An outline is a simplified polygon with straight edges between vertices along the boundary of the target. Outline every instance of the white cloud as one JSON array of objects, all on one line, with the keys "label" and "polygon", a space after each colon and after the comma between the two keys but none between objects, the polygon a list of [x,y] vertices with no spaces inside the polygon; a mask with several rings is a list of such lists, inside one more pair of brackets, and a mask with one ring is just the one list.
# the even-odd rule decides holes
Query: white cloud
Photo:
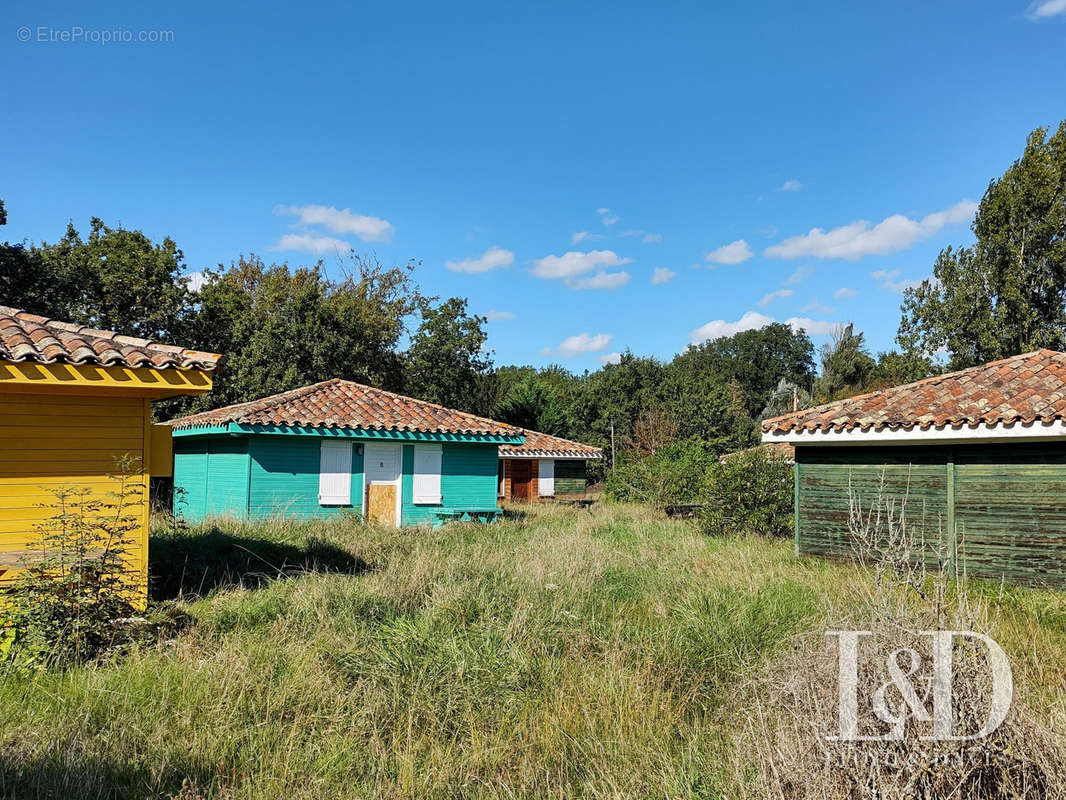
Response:
[{"label": "white cloud", "polygon": [[610,273],[602,270],[591,277],[566,279],[567,286],[572,289],[615,289],[625,285],[630,281],[631,277],[630,273],[623,271]]},{"label": "white cloud", "polygon": [[202,271],[197,271],[185,276],[188,289],[193,292],[199,292],[208,281],[207,275]]},{"label": "white cloud", "polygon": [[355,235],[364,241],[382,242],[390,240],[394,231],[393,225],[386,220],[375,217],[356,214],[349,209],[339,210],[333,206],[315,205],[296,206],[278,204],[273,210],[275,215],[289,215],[298,217],[298,224],[323,226],[334,233]]},{"label": "white cloud", "polygon": [[793,289],[779,289],[768,293],[761,298],[757,303],[760,307],[764,307],[777,299],[787,298],[793,295]]},{"label": "white cloud", "polygon": [[600,234],[592,233],[586,231],[572,232],[571,239],[571,245],[575,245],[583,241],[589,240],[589,241],[602,239],[604,237]]},{"label": "white cloud", "polygon": [[471,273],[484,273],[498,268],[510,266],[514,261],[514,255],[511,251],[497,247],[492,247],[479,257],[457,260],[449,260],[444,266],[451,271]]},{"label": "white cloud", "polygon": [[535,260],[532,272],[535,276],[547,279],[570,278],[592,271],[598,268],[610,268],[617,267],[630,263],[632,259],[618,256],[613,250],[596,250],[587,252],[569,251],[561,256],[548,256]]},{"label": "white cloud", "polygon": [[353,248],[348,242],[333,237],[321,236],[314,234],[286,234],[271,249],[275,251],[293,251],[306,252],[318,255],[322,255],[328,253],[345,254]]},{"label": "white cloud", "polygon": [[488,321],[496,321],[511,320],[517,317],[515,313],[507,311],[490,310],[484,315]]},{"label": "white cloud", "polygon": [[840,287],[834,291],[833,295],[834,299],[841,300],[852,299],[859,293],[855,290],[848,287]]},{"label": "white cloud", "polygon": [[840,326],[840,322],[824,321],[816,320],[804,317],[791,317],[785,320],[785,324],[789,325],[794,330],[804,330],[809,336],[829,335],[834,333]]},{"label": "white cloud", "polygon": [[1026,15],[1032,20],[1036,20],[1043,19],[1066,13],[1066,0],[1038,0],[1030,5]]},{"label": "white cloud", "polygon": [[779,187],[779,191],[786,192],[793,192],[801,190],[803,188],[803,184],[798,179],[788,179]]},{"label": "white cloud", "polygon": [[661,234],[649,232],[643,229],[628,229],[619,234],[623,237],[641,237],[642,243],[660,243],[664,238]]},{"label": "white cloud", "polygon": [[877,281],[881,288],[897,292],[902,292],[907,289],[916,287],[922,283],[922,279],[900,279],[901,271],[899,268],[891,270],[876,270],[870,273],[870,277]]},{"label": "white cloud", "polygon": [[830,306],[821,303],[819,299],[815,296],[811,301],[801,308],[801,312],[824,314],[830,314],[835,313],[836,309]]},{"label": "white cloud", "polygon": [[608,365],[621,363],[621,353],[617,352],[613,352],[600,356],[599,360],[601,364]]},{"label": "white cloud", "polygon": [[611,213],[610,209],[601,206],[596,212],[600,217],[602,224],[606,226],[612,226],[620,221],[620,216]]},{"label": "white cloud", "polygon": [[705,260],[711,263],[733,265],[741,263],[749,259],[753,256],[753,252],[745,240],[741,239],[705,254]]},{"label": "white cloud", "polygon": [[968,200],[963,200],[950,208],[930,214],[920,220],[914,220],[899,214],[890,216],[873,226],[863,219],[828,231],[818,228],[811,229],[807,234],[792,237],[765,249],[765,255],[775,258],[790,259],[805,257],[832,259],[856,260],[871,255],[882,255],[901,251],[934,234],[947,225],[971,221],[978,204]]},{"label": "white cloud", "polygon": [[659,285],[669,281],[676,276],[677,272],[664,267],[656,267],[653,272],[652,279],[652,284]]},{"label": "white cloud", "polygon": [[783,283],[787,286],[792,286],[797,285],[810,277],[813,273],[813,268],[806,265],[804,265],[797,268]]},{"label": "white cloud", "polygon": [[754,311],[747,311],[740,319],[733,322],[722,320],[715,320],[707,323],[691,332],[690,337],[691,342],[695,344],[705,341],[730,336],[743,331],[756,329],[764,327],[774,322],[773,318]]},{"label": "white cloud", "polygon": [[[737,321],[714,320],[690,332],[690,340],[692,344],[698,344],[708,340],[731,336],[744,331],[762,328],[777,321],[773,318],[755,311],[747,311]],[[840,324],[836,322],[821,321],[803,317],[791,317],[783,321],[795,330],[804,330],[810,335],[826,335],[832,333]]]},{"label": "white cloud", "polygon": [[602,333],[592,335],[586,332],[565,338],[556,349],[546,348],[542,351],[546,356],[554,353],[569,358],[575,357],[587,353],[603,351],[608,347],[614,335]]}]

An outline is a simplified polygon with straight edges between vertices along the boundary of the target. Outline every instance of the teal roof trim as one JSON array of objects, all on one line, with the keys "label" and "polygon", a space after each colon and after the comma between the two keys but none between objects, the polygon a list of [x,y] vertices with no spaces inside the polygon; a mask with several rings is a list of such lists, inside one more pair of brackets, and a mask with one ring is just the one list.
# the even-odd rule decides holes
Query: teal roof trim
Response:
[{"label": "teal roof trim", "polygon": [[201,427],[174,429],[172,433],[173,437],[182,437],[226,434],[233,435],[253,434],[311,436],[334,438],[350,438],[377,441],[521,444],[526,438],[521,435],[511,436],[492,434],[433,432],[306,426],[284,426],[226,423]]}]

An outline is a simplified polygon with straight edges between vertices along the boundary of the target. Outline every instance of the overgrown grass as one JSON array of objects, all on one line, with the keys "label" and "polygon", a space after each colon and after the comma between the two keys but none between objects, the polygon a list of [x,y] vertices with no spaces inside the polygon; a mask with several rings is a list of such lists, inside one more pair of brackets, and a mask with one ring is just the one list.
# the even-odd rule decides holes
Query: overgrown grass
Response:
[{"label": "overgrown grass", "polygon": [[[689,523],[669,521],[638,507],[600,504],[591,513],[536,507],[523,519],[488,526],[454,525],[441,529],[379,530],[348,521],[314,524],[220,525],[215,529],[160,535],[152,546],[157,598],[172,598],[193,621],[172,640],[128,653],[107,665],[25,678],[0,674],[0,795],[14,797],[89,797],[364,798],[624,798],[695,798],[744,795],[753,757],[735,746],[748,713],[750,676],[799,638],[819,633],[827,618],[862,614],[852,590],[864,577],[850,566],[794,558],[790,542],[755,539],[708,539]],[[1061,716],[1066,692],[1066,607],[1057,594],[1012,589],[995,597],[1001,612],[997,636],[1014,660],[1016,679],[1051,716]]]}]

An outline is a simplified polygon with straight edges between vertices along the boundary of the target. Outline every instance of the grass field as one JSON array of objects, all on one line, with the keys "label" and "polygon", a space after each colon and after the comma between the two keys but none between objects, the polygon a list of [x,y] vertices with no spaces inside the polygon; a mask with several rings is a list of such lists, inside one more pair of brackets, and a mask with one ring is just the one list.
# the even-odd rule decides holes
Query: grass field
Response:
[{"label": "grass field", "polygon": [[[455,525],[436,530],[377,530],[354,523],[237,525],[158,536],[152,541],[156,603],[172,603],[171,616],[190,616],[183,628],[160,643],[115,658],[112,664],[30,677],[0,674],[0,797],[446,798],[700,798],[749,796],[754,756],[742,741],[761,667],[842,619],[862,620],[865,576],[853,567],[793,557],[790,541],[705,538],[690,523],[669,521],[641,508],[600,504],[590,512],[534,508],[525,517],[491,526]],[[1020,693],[1058,726],[1066,709],[1066,605],[1058,594],[984,586],[995,607],[994,633],[1012,658]]]}]

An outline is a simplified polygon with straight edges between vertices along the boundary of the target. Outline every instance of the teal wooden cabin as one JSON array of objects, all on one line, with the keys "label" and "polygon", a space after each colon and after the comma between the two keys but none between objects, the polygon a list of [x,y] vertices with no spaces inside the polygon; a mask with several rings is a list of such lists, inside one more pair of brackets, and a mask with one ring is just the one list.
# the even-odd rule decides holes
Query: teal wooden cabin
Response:
[{"label": "teal wooden cabin", "polygon": [[797,412],[764,422],[763,442],[787,442],[795,447],[795,537],[797,553],[845,558],[855,555],[863,519],[879,507],[905,517],[915,544],[914,555],[930,564],[955,565],[967,574],[1059,588],[1066,587],[1066,353],[1043,350]]},{"label": "teal wooden cabin", "polygon": [[488,513],[498,509],[498,446],[519,444],[524,440],[519,428],[348,381],[332,380],[248,403],[217,409],[172,421],[174,450],[174,511],[193,523],[220,516],[250,519],[285,518],[304,519],[353,514],[386,525],[437,524],[457,512]]}]

